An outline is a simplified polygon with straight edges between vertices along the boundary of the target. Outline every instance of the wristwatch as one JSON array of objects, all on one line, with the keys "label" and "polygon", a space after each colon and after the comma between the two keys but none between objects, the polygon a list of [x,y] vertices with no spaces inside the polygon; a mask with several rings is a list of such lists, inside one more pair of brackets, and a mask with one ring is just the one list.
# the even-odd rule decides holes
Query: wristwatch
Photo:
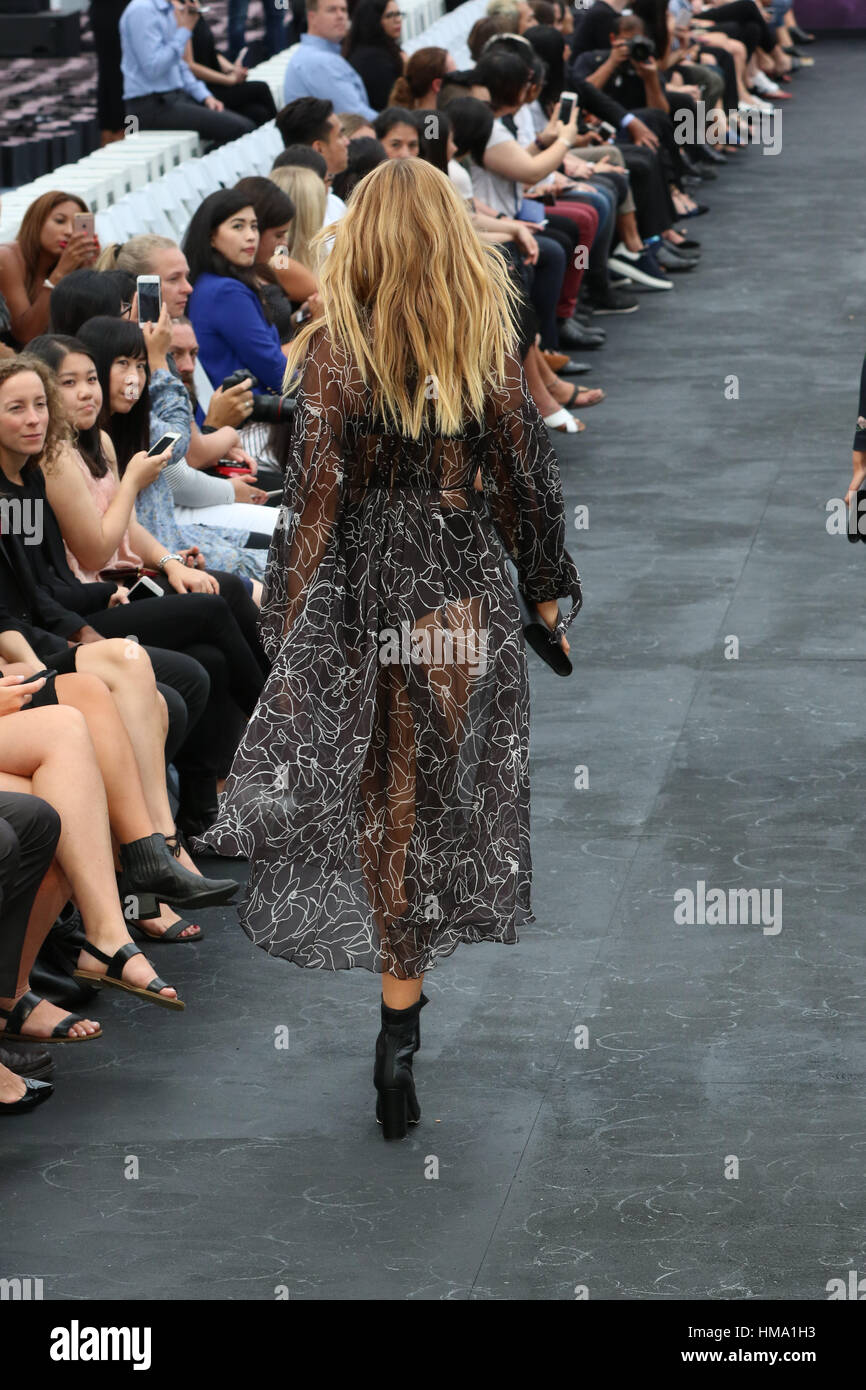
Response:
[{"label": "wristwatch", "polygon": [[165,573],[165,567],[169,561],[175,560],[183,565],[184,563],[183,557],[179,554],[175,553],[167,553],[161,557],[157,563],[157,568]]}]

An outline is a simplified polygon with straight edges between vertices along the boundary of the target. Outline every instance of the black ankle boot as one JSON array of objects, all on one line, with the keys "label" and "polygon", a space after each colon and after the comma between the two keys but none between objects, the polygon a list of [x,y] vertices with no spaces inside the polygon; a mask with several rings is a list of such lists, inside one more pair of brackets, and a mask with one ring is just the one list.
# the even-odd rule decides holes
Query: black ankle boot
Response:
[{"label": "black ankle boot", "polygon": [[197,907],[227,903],[236,893],[238,885],[233,879],[223,880],[209,879],[194,874],[175,859],[162,834],[156,833],[119,847],[121,870],[118,881],[118,890],[125,910],[127,896],[137,900],[130,907],[130,918],[147,919],[159,916],[159,900],[174,906]]},{"label": "black ankle boot", "polygon": [[412,1067],[414,1053],[420,1049],[420,1011],[430,1000],[422,993],[417,1003],[403,1010],[394,1010],[382,1003],[381,1010],[382,1028],[376,1042],[376,1054],[373,1080],[377,1092],[376,1119],[383,1124],[383,1136],[386,1141],[406,1138],[408,1123],[418,1123],[421,1113],[416,1094]]}]

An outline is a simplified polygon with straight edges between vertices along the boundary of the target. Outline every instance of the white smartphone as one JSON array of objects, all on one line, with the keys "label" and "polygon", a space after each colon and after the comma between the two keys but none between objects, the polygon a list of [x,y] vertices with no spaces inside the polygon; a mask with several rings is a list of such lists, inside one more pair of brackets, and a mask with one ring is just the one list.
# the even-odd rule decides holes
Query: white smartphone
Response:
[{"label": "white smartphone", "polygon": [[136,282],[138,298],[138,318],[139,324],[146,322],[158,322],[161,311],[161,284],[159,276],[138,276]]},{"label": "white smartphone", "polygon": [[578,106],[578,102],[577,93],[570,91],[562,91],[560,99],[560,112],[559,119],[566,125],[571,122],[573,112]]},{"label": "white smartphone", "polygon": [[142,576],[132,587],[128,593],[129,603],[152,597],[164,597],[164,592],[160,586],[147,576]]},{"label": "white smartphone", "polygon": [[166,432],[147,452],[147,457],[155,457],[161,454],[174,445],[181,436],[179,432]]}]

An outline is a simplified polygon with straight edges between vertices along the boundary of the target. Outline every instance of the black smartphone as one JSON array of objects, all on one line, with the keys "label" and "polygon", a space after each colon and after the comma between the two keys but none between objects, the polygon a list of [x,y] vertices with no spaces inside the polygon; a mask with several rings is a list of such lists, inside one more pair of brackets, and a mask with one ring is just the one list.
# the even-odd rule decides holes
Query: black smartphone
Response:
[{"label": "black smartphone", "polygon": [[38,680],[43,679],[47,680],[57,676],[58,672],[53,669],[45,669],[27,677],[20,683],[25,684]]},{"label": "black smartphone", "polygon": [[159,276],[150,275],[146,276],[138,276],[136,282],[138,298],[138,318],[139,324],[158,321],[161,313],[161,284]]},{"label": "black smartphone", "polygon": [[615,137],[616,133],[615,127],[610,123],[602,121],[597,127],[598,133],[602,135],[607,141]]}]

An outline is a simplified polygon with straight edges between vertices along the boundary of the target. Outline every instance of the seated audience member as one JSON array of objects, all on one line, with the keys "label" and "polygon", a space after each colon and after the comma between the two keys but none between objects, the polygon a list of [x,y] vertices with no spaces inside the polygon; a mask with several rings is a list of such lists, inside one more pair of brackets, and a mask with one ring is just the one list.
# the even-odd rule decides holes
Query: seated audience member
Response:
[{"label": "seated audience member", "polygon": [[507,32],[521,34],[537,21],[527,0],[489,0],[487,8],[487,15],[501,19],[508,26]]},{"label": "seated audience member", "polygon": [[105,788],[88,726],[78,711],[70,708],[23,708],[17,712],[5,712],[0,719],[0,795],[36,799],[51,808],[52,816],[41,810],[42,854],[56,831],[55,855],[39,886],[28,918],[10,924],[4,919],[4,931],[12,924],[16,955],[7,955],[3,989],[15,971],[15,983],[2,1011],[9,1033],[45,1042],[90,1041],[101,1036],[100,1024],[77,1015],[68,1015],[19,988],[27,979],[37,952],[60,909],[72,896],[81,916],[87,942],[77,961],[76,977],[90,983],[99,982],[140,1000],[178,1010],[185,1008],[173,987],[167,986],[129,934],[120,895],[125,880],[145,879],[145,853],[130,844],[130,872],[115,878],[111,828]]},{"label": "seated audience member", "polygon": [[[215,433],[205,436],[191,415],[182,426],[183,443],[179,442],[165,473],[179,510],[178,519],[189,525],[234,526],[270,535],[272,524],[266,516],[258,518],[247,509],[264,501],[262,490],[251,485],[257,466],[241,449],[233,426],[246,421],[252,409],[251,391],[236,416],[225,414],[220,392],[212,397],[201,424]],[[181,248],[169,238],[145,233],[121,245],[107,247],[100,260],[116,267],[115,276],[128,274],[133,283],[139,275],[159,275],[164,309],[173,321],[183,316],[192,288],[188,278],[189,268]],[[192,471],[211,467],[223,457],[246,464],[250,472],[227,480]],[[228,519],[224,511],[233,501],[240,504]],[[178,392],[177,403],[189,414],[186,401]],[[167,353],[166,368],[174,371],[171,358]],[[150,339],[148,348],[153,351],[155,340]],[[137,321],[137,305],[131,318]],[[229,391],[240,395],[238,386]]]},{"label": "seated audience member", "polygon": [[128,316],[131,311],[132,301],[125,297],[124,290],[120,283],[122,277],[95,269],[81,269],[67,274],[51,292],[49,306],[51,331],[74,335],[87,319],[100,315],[113,317]]},{"label": "seated audience member", "polygon": [[287,246],[292,261],[301,266],[315,281],[314,296],[318,294],[318,278],[316,257],[310,246],[313,236],[324,226],[324,212],[327,194],[323,181],[311,168],[300,165],[283,165],[272,170],[269,178],[292,202],[295,208],[295,215],[288,233]]},{"label": "seated audience member", "polygon": [[[553,365],[565,365],[569,359],[555,351],[557,305],[560,298],[567,265],[566,254],[560,242],[534,234],[526,223],[472,196],[471,180],[468,201],[471,219],[482,240],[499,246],[509,260],[510,274],[519,288],[519,304],[515,317],[515,327],[529,391],[547,427],[562,432],[576,433],[581,425],[570,415],[568,407],[593,404],[603,393],[581,393],[574,386],[557,378]],[[489,105],[471,97],[454,98],[440,114],[452,126],[453,154],[481,163],[492,134],[494,118]],[[452,140],[446,139],[446,150],[452,150]],[[539,331],[544,352],[537,346]]]},{"label": "seated audience member", "polygon": [[376,137],[381,143],[388,159],[416,157],[419,155],[421,122],[417,113],[404,108],[392,107],[382,112],[374,123]]},{"label": "seated audience member", "polygon": [[[326,183],[346,168],[348,153],[348,140],[342,131],[339,118],[335,113],[332,102],[316,98],[302,98],[284,107],[278,114],[276,124],[287,148],[274,162],[274,168],[286,162],[298,162],[287,157],[287,150],[296,145],[308,146],[324,158],[326,166]],[[326,225],[339,220],[345,213],[345,205],[329,190],[325,219]]]},{"label": "seated audience member", "polygon": [[20,346],[48,327],[50,294],[63,277],[78,269],[91,266],[100,252],[97,238],[73,229],[76,214],[89,212],[87,206],[77,195],[56,191],[42,194],[27,208],[14,242],[0,247],[0,293],[8,309],[10,338],[13,346]]},{"label": "seated audience member", "polygon": [[389,93],[404,69],[404,59],[400,46],[402,18],[398,0],[359,0],[353,11],[349,32],[343,46],[343,55],[362,78],[370,107],[377,111],[384,109],[389,103]]},{"label": "seated audience member", "polygon": [[196,7],[167,0],[131,0],[120,19],[124,105],[127,118],[133,117],[141,130],[179,129],[196,131],[208,142],[218,146],[255,129],[253,121],[234,111],[229,111],[192,72],[183,56],[191,34],[202,17]]},{"label": "seated audience member", "polygon": [[365,117],[352,113],[339,113],[338,117],[342,133],[350,143],[355,138],[373,137],[374,133],[372,125]]},{"label": "seated audience member", "polygon": [[296,328],[291,315],[318,292],[318,282],[305,263],[294,258],[290,246],[297,210],[290,192],[273,179],[261,177],[247,177],[235,185],[235,192],[247,195],[251,200],[256,216],[260,241],[255,269],[260,280],[259,289],[277,328],[282,343],[288,342]]},{"label": "seated audience member", "polygon": [[374,168],[388,157],[380,141],[374,137],[354,140],[350,143],[349,158],[346,170],[335,178],[335,190],[344,201],[348,199],[355,186]]},{"label": "seated audience member", "polygon": [[247,195],[230,190],[220,190],[207,197],[192,218],[183,243],[194,288],[187,312],[196,330],[202,364],[212,383],[217,384],[239,369],[249,370],[256,378],[260,387],[281,394],[285,372],[285,357],[278,332],[265,307],[255,269],[260,241],[255,211]]},{"label": "seated audience member", "polygon": [[[264,41],[260,41],[254,45],[269,56],[277,55],[286,48],[288,41],[286,13],[290,8],[295,11],[302,0],[273,0],[262,0],[265,31]],[[245,35],[249,0],[228,0],[227,46],[229,55],[234,60],[248,44]]]},{"label": "seated audience member", "polygon": [[514,32],[507,17],[488,14],[476,21],[470,30],[467,40],[467,47],[474,62],[478,62],[487,44],[492,38],[508,32]]},{"label": "seated audience member", "polygon": [[[54,672],[40,703],[69,702],[94,715],[94,736],[105,775],[119,793],[118,820],[136,804],[134,794],[140,777],[155,824],[135,835],[119,834],[123,844],[159,831],[171,839],[175,834],[167,799],[163,753],[166,706],[153,680],[163,653],[136,648],[137,660],[130,660],[129,635],[139,636],[137,605],[123,612],[118,604],[123,598],[112,583],[81,584],[69,570],[57,521],[46,497],[45,477],[50,475],[59,451],[67,444],[65,419],[51,374],[40,360],[24,354],[4,371],[0,383],[0,482],[6,501],[27,500],[38,507],[44,524],[36,545],[14,533],[6,534],[0,547],[0,654],[7,674],[33,673],[43,667],[30,639],[41,642],[39,656],[46,655]],[[167,899],[200,904],[200,881],[187,870],[171,870],[172,859],[156,844],[153,854],[162,861],[173,889]],[[100,635],[88,622],[88,615],[101,606],[108,631]],[[119,783],[114,775],[123,753],[121,726],[131,740]],[[108,687],[122,724],[109,728],[114,715],[100,692]],[[80,603],[87,614],[63,606],[67,596]],[[176,659],[167,662],[169,673],[179,667]],[[180,663],[182,683],[191,674]],[[193,679],[198,682],[199,666],[193,662]],[[89,692],[86,703],[81,705],[81,691]],[[124,641],[100,640],[123,635]],[[76,672],[71,683],[60,679]],[[142,916],[157,916],[144,909]]]},{"label": "seated audience member", "polygon": [[[167,358],[171,335],[170,323],[140,326],[120,320],[94,319],[83,326],[79,336],[96,365],[102,396],[100,423],[117,447],[120,472],[125,471],[126,461],[136,450],[129,448],[130,438],[155,444],[167,431],[179,435],[170,460],[141,490],[136,503],[138,519],[172,551],[201,550],[208,563],[233,576],[232,587],[242,584],[248,593],[258,594],[257,582],[263,578],[264,556],[262,534],[270,534],[272,512],[255,505],[210,494],[195,506],[176,508],[170,472],[182,464],[184,493],[198,482],[225,482],[189,468],[183,457],[189,443],[193,426],[191,402],[179,377],[168,369]],[[229,504],[238,526],[219,523],[210,510]]]},{"label": "seated audience member", "polygon": [[[153,461],[142,457],[149,436],[147,370],[143,362],[141,396],[132,402],[133,375],[123,361],[138,365],[131,356],[116,356],[110,337],[141,335],[140,329],[117,320],[95,320],[94,336],[103,361],[99,364],[110,404],[101,411],[116,439],[92,425],[85,445],[83,430],[76,435],[78,458],[63,449],[57,475],[32,470],[21,478],[22,487],[45,517],[39,545],[12,544],[1,548],[14,567],[6,607],[48,631],[86,643],[81,651],[112,688],[111,644],[98,639],[120,637],[146,642],[155,673],[168,684],[176,684],[175,672],[181,653],[194,655],[210,676],[210,692],[201,715],[173,759],[181,778],[181,803],[176,820],[185,831],[216,810],[216,779],[226,774],[237,740],[239,712],[251,713],[268,667],[256,633],[256,608],[241,580],[230,574],[200,570],[198,550],[180,550],[185,536],[174,524],[169,492],[169,532],[159,535],[140,526],[132,508],[142,495],[140,476],[129,489],[122,484],[128,465],[143,473]],[[145,564],[164,594],[131,605],[125,602],[123,578],[134,582]],[[37,361],[33,369],[45,380],[51,426],[58,434],[56,391],[45,366]],[[64,550],[64,539],[84,572],[101,576],[83,582],[72,572]],[[128,641],[117,654],[124,678],[131,680]],[[96,479],[109,477],[107,484],[84,486],[82,461]],[[60,520],[46,496],[50,486],[59,504]],[[72,501],[64,490],[77,484]],[[181,683],[190,677],[181,669]]]},{"label": "seated audience member", "polygon": [[396,80],[384,105],[401,107],[412,110],[418,108],[434,109],[437,104],[437,99],[446,75],[457,70],[453,57],[444,48],[431,46],[417,50],[408,59],[403,73]]},{"label": "seated audience member", "polygon": [[221,100],[225,108],[248,118],[257,127],[274,118],[276,108],[270,88],[265,81],[248,81],[248,70],[237,59],[233,62],[218,52],[212,29],[202,14],[184,50],[184,57],[194,77],[205,83],[211,94]]},{"label": "seated audience member", "polygon": [[345,0],[306,0],[307,32],[301,35],[299,47],[289,60],[284,79],[284,99],[287,104],[303,96],[331,100],[338,109],[357,112],[372,120],[376,113],[368,101],[364,83],[360,75],[341,54],[340,46],[347,34],[349,23]]}]

